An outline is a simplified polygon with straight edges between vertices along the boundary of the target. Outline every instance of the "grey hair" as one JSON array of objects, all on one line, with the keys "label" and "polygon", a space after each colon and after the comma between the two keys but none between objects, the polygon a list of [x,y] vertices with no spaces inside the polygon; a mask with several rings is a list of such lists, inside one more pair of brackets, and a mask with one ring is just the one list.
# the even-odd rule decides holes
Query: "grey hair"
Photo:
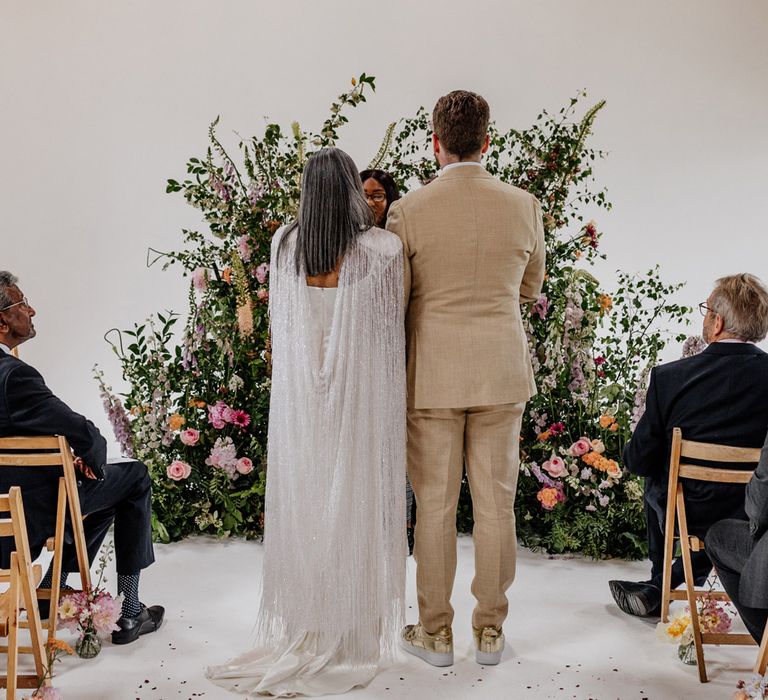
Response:
[{"label": "grey hair", "polygon": [[18,282],[18,278],[10,272],[2,270],[0,273],[0,309],[3,309],[13,303],[10,297],[7,293],[7,289],[10,287],[16,286]]},{"label": "grey hair", "polygon": [[291,231],[296,230],[296,270],[312,276],[329,273],[334,270],[340,258],[345,254],[356,237],[373,226],[373,214],[364,196],[361,182],[356,165],[349,155],[336,147],[328,147],[318,151],[310,157],[303,170],[301,196],[297,220],[291,224],[283,237],[283,243]]},{"label": "grey hair", "polygon": [[750,273],[742,273],[721,278],[716,281],[716,285],[710,296],[709,303],[713,311],[723,319],[724,330],[730,334],[745,341],[757,342],[763,340],[768,333],[768,291],[760,279]]}]

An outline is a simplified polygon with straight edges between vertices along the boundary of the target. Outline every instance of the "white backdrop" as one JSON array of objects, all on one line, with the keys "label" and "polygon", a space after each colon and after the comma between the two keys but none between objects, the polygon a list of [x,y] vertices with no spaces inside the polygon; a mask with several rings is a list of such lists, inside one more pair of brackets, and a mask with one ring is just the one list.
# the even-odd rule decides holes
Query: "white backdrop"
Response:
[{"label": "white backdrop", "polygon": [[341,142],[363,168],[378,147],[385,125],[454,88],[469,88],[485,95],[500,126],[528,127],[542,107],[557,109],[582,87],[592,100],[609,102],[598,118],[592,144],[611,153],[597,168],[599,182],[607,186],[614,210],[597,218],[609,259],[598,271],[609,280],[614,269],[644,270],[659,261],[668,280],[688,281],[679,301],[692,305],[706,298],[714,277],[747,269],[767,279],[768,91],[768,4],[763,0],[646,0],[640,4],[610,0],[473,0],[360,2],[356,1],[138,0],[115,2],[0,0],[0,132],[3,144],[0,177],[0,269],[12,269],[36,309],[37,338],[21,348],[25,359],[39,368],[55,392],[97,422],[111,438],[90,373],[97,361],[113,380],[119,380],[119,365],[101,336],[111,327],[127,328],[156,309],[184,310],[187,286],[177,271],[144,267],[148,245],[164,251],[179,246],[181,226],[198,227],[200,218],[177,196],[164,194],[165,179],[183,176],[186,157],[204,152],[207,124],[221,114],[220,134],[228,143],[261,130],[266,115],[286,126],[296,118],[306,127],[319,126],[331,101],[362,71],[377,76],[377,93],[356,112]]}]

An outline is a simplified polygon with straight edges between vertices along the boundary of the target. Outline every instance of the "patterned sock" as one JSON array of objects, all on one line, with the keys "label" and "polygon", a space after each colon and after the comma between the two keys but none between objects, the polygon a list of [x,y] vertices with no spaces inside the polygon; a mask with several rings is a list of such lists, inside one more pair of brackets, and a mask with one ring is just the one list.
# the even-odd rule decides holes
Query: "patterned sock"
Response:
[{"label": "patterned sock", "polygon": [[141,611],[141,605],[138,594],[140,573],[123,575],[118,573],[117,589],[118,593],[124,596],[121,613],[122,617],[137,617]]},{"label": "patterned sock", "polygon": [[[53,562],[51,562],[46,573],[40,583],[38,588],[50,589],[52,585],[53,575]],[[60,577],[60,588],[64,588],[66,585],[68,574],[68,572],[62,571]]]}]

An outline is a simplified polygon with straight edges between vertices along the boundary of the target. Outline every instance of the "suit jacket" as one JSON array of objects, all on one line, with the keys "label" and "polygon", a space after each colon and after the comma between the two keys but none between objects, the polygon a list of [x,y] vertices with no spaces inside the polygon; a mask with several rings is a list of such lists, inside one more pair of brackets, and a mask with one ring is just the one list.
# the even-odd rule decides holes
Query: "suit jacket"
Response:
[{"label": "suit jacket", "polygon": [[[50,391],[39,372],[22,361],[0,350],[0,437],[27,435],[65,435],[74,451],[88,466],[101,467],[106,463],[107,447],[105,440],[93,423],[71,409]],[[21,486],[32,556],[36,557],[48,537],[52,535],[55,527],[55,509],[60,467],[0,467],[0,492],[6,493],[11,485]],[[10,542],[0,539],[0,555],[5,563],[13,546]]]},{"label": "suit jacket", "polygon": [[524,402],[536,392],[520,304],[536,300],[544,278],[545,248],[542,218],[538,200],[523,190],[500,182],[480,166],[469,165],[445,170],[435,181],[391,204],[386,227],[403,241],[405,266],[408,403],[409,408],[454,408]]},{"label": "suit jacket", "polygon": [[747,485],[745,507],[749,522],[754,545],[742,572],[739,588],[739,599],[744,605],[757,608],[768,608],[768,445],[768,437],[761,451],[761,457],[752,479]]},{"label": "suit jacket", "polygon": [[[717,342],[709,345],[701,354],[659,366],[652,370],[646,401],[646,410],[624,450],[624,461],[631,472],[646,477],[646,498],[663,522],[666,503],[672,428],[681,428],[684,439],[745,447],[763,446],[768,425],[768,355],[753,344]],[[729,517],[744,518],[744,486],[685,480],[684,487],[687,514],[691,530],[700,536],[717,520]],[[744,469],[749,466],[721,464],[716,466]]]}]

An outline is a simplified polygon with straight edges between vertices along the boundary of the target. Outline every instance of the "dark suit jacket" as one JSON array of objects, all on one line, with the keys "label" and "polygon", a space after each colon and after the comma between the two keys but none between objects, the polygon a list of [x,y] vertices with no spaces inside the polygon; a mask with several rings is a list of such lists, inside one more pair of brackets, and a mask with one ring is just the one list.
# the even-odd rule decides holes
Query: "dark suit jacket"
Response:
[{"label": "dark suit jacket", "polygon": [[[65,435],[77,456],[90,466],[101,467],[106,463],[107,451],[106,441],[92,422],[71,409],[53,394],[35,369],[0,349],[0,437],[24,435]],[[48,537],[52,535],[55,527],[55,509],[58,480],[62,470],[58,467],[0,467],[0,492],[5,493],[13,485],[21,486],[32,556],[36,557]],[[3,539],[0,543],[0,556],[4,566],[12,548],[11,543]]]},{"label": "dark suit jacket", "polygon": [[757,608],[768,608],[768,446],[768,437],[761,453],[761,457],[752,479],[746,486],[746,511],[750,524],[750,529],[754,542],[754,546],[743,569],[739,589],[739,599],[744,605]]},{"label": "dark suit jacket", "polygon": [[[646,400],[646,410],[624,452],[624,462],[631,472],[646,477],[646,498],[664,523],[672,430],[675,426],[681,428],[684,439],[745,447],[760,447],[764,444],[768,424],[768,355],[752,343],[712,343],[699,355],[658,366],[652,372]],[[690,529],[702,537],[710,525],[722,518],[731,517],[744,519],[744,486],[716,484],[686,480],[684,486],[687,513]],[[749,465],[738,465],[742,469]]]}]

